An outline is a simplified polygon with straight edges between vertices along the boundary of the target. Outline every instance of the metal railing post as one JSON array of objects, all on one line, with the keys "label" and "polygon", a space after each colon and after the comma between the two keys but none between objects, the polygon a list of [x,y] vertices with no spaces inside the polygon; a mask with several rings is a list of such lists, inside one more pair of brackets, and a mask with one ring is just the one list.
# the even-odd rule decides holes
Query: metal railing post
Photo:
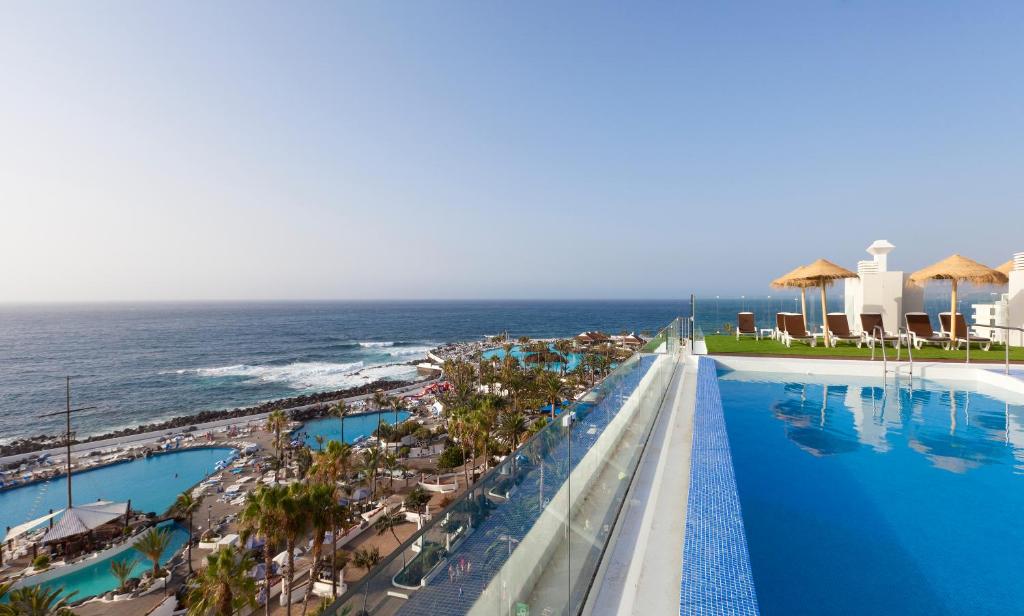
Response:
[{"label": "metal railing post", "polygon": [[[885,333],[881,326],[877,325],[872,330],[873,335],[878,331],[878,336],[876,340],[880,341],[882,358],[883,358],[883,388],[887,382],[887,358],[885,348]],[[874,345],[872,345],[872,361],[874,358]]]}]

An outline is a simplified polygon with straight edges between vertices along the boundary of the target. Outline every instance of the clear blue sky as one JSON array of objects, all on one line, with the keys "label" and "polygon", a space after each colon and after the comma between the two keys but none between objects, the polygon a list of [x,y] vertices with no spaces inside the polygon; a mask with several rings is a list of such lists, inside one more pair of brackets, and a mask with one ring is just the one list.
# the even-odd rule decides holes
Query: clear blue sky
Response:
[{"label": "clear blue sky", "polygon": [[691,293],[732,295],[766,293],[768,280],[801,263],[825,256],[852,268],[872,239],[885,238],[898,245],[890,264],[914,270],[957,251],[995,266],[1024,248],[1024,2],[719,2],[650,4],[426,2],[386,3],[7,3],[0,24],[0,259],[0,300],[207,299],[277,298],[678,297]]}]

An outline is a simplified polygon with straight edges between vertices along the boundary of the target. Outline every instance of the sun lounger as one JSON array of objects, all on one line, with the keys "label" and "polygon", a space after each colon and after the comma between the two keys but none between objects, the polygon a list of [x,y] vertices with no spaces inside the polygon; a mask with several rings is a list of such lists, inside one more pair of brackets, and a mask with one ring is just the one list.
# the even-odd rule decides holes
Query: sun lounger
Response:
[{"label": "sun lounger", "polygon": [[772,336],[773,339],[780,340],[785,329],[785,325],[784,321],[785,317],[785,313],[776,313],[776,326]]},{"label": "sun lounger", "polygon": [[739,340],[740,336],[754,336],[756,340],[761,338],[756,326],[754,315],[752,312],[739,312],[737,315],[736,339]]},{"label": "sun lounger", "polygon": [[799,314],[785,314],[785,327],[784,342],[789,348],[794,340],[796,340],[807,343],[812,347],[816,346],[816,338],[806,331],[803,315]]},{"label": "sun lounger", "polygon": [[936,333],[932,328],[929,316],[925,313],[921,312],[908,312],[905,316],[907,327],[910,334],[912,344],[919,350],[925,344],[932,344],[940,346],[945,349],[950,348],[950,337]]},{"label": "sun lounger", "polygon": [[[962,345],[973,343],[976,344],[983,350],[987,351],[991,349],[992,340],[988,338],[979,336],[972,334],[963,314],[957,312],[956,321],[957,349]],[[939,316],[942,331],[941,334],[947,336],[951,336],[951,321],[949,312],[941,312]]]},{"label": "sun lounger", "polygon": [[879,313],[862,313],[860,317],[862,329],[861,335],[864,343],[871,347],[878,343],[889,342],[893,348],[897,347],[899,343],[899,337],[885,330],[882,315]]},{"label": "sun lounger", "polygon": [[847,317],[845,313],[827,313],[827,319],[828,327],[833,346],[838,342],[847,342],[856,343],[859,348],[863,344],[863,338],[859,335],[853,334],[850,329]]}]

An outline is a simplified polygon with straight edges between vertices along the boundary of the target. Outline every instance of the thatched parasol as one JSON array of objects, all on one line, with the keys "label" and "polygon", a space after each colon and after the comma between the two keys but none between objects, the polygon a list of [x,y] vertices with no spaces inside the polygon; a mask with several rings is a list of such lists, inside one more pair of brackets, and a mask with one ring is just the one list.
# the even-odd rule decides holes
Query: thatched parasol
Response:
[{"label": "thatched parasol", "polygon": [[806,322],[807,317],[806,302],[806,289],[815,285],[815,283],[801,279],[799,276],[806,266],[800,266],[776,279],[771,282],[771,286],[775,288],[799,288],[801,293],[801,310]]},{"label": "thatched parasol", "polygon": [[962,281],[978,284],[1004,284],[1008,282],[1008,277],[1004,273],[962,256],[958,254],[954,254],[946,259],[916,272],[911,275],[911,280],[918,283],[930,280],[950,280],[952,284],[951,295],[951,329],[950,336],[955,346],[956,338],[956,329],[957,297],[958,283]]},{"label": "thatched parasol", "polygon": [[996,270],[1008,276],[1010,272],[1014,270],[1015,264],[1012,258],[1003,264],[996,268]]},{"label": "thatched parasol", "polygon": [[857,277],[856,273],[841,267],[825,259],[820,259],[800,269],[795,278],[798,281],[809,282],[821,289],[822,326],[825,347],[830,346],[827,320],[826,287],[835,281],[840,279]]}]

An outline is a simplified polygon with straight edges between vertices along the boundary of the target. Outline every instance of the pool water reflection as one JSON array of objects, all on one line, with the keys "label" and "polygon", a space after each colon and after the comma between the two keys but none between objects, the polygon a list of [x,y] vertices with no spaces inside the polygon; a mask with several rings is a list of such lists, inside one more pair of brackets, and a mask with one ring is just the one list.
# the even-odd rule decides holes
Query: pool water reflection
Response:
[{"label": "pool water reflection", "polygon": [[979,390],[976,385],[902,381],[883,388],[878,380],[804,377],[722,371],[719,380],[731,450],[760,607],[764,614],[835,613],[899,613],[904,614],[1011,613],[1024,603],[1024,587],[1016,582],[1024,566],[1024,530],[1018,520],[1024,505],[1024,407],[1014,394]]}]

